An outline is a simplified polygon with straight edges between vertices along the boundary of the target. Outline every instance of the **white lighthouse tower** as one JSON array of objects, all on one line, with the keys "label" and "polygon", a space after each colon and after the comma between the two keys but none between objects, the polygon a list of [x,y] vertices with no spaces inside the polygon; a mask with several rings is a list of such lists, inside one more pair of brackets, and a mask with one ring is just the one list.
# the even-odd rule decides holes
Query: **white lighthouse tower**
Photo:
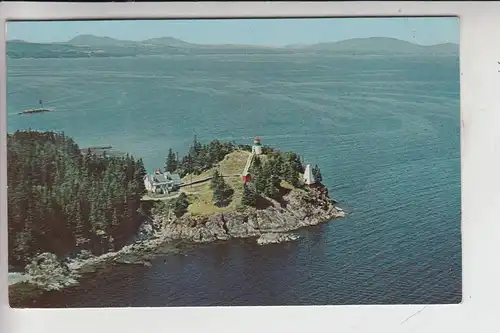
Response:
[{"label": "white lighthouse tower", "polygon": [[305,183],[308,187],[312,187],[316,182],[315,178],[312,172],[312,168],[310,164],[307,164],[305,170],[303,177]]},{"label": "white lighthouse tower", "polygon": [[260,155],[262,154],[262,150],[261,141],[259,137],[255,137],[254,139],[254,143],[252,147],[252,153],[256,155]]}]

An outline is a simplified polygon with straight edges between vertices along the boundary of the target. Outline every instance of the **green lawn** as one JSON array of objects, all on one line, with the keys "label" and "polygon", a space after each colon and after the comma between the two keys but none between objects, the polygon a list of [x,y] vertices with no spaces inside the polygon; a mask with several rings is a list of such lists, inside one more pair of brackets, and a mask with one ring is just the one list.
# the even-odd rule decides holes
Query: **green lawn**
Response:
[{"label": "green lawn", "polygon": [[[197,216],[204,215],[208,215],[219,212],[234,211],[241,201],[243,186],[240,175],[250,154],[249,152],[239,150],[227,155],[224,160],[219,163],[219,165],[207,171],[193,179],[201,179],[211,176],[217,167],[219,171],[224,177],[224,179],[234,191],[231,203],[225,207],[217,207],[212,198],[212,190],[210,187],[210,181],[197,185],[183,187],[182,191],[188,194],[190,205],[187,211],[192,215]],[[190,176],[187,176],[183,179],[190,182]]]},{"label": "green lawn", "polygon": [[[212,176],[215,169],[218,169],[220,173],[224,176],[224,179],[234,191],[231,203],[225,207],[217,207],[214,202],[212,196],[212,190],[210,187],[210,181],[188,186],[182,187],[181,191],[187,193],[190,204],[187,211],[193,216],[197,216],[210,215],[215,213],[233,211],[237,209],[241,202],[243,191],[243,184],[241,178],[241,173],[245,166],[250,153],[246,151],[238,150],[228,154],[216,167],[206,171],[200,175],[193,176],[192,180],[203,179]],[[283,180],[280,184],[284,194],[297,189]],[[190,182],[192,176],[188,175],[183,178],[183,182]],[[267,159],[266,155],[259,156],[263,162]]]}]

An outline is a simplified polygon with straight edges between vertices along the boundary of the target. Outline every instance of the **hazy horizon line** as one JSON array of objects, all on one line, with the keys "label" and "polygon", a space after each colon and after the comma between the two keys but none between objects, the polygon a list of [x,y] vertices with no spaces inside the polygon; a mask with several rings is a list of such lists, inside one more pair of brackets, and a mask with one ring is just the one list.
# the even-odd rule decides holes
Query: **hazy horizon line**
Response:
[{"label": "hazy horizon line", "polygon": [[250,44],[246,43],[238,44],[227,42],[229,43],[201,43],[191,42],[178,38],[169,36],[153,37],[139,40],[127,39],[122,39],[109,36],[89,34],[80,34],[65,40],[48,42],[36,41],[31,41],[17,38],[9,39],[8,36],[6,42],[16,41],[34,44],[52,44],[67,43],[78,37],[83,36],[102,38],[107,38],[121,42],[130,42],[141,43],[149,40],[167,38],[189,44],[193,45],[208,46],[208,45],[217,46],[231,45],[236,46],[252,46],[256,47],[279,48],[294,46],[303,46],[323,44],[330,44],[359,39],[361,40],[374,39],[390,39],[408,43],[419,46],[427,47],[448,44],[459,45],[459,43],[451,41],[431,44],[420,44],[412,41],[394,37],[382,36],[360,37],[355,37],[337,40],[306,43],[296,43],[280,45],[260,44]]}]

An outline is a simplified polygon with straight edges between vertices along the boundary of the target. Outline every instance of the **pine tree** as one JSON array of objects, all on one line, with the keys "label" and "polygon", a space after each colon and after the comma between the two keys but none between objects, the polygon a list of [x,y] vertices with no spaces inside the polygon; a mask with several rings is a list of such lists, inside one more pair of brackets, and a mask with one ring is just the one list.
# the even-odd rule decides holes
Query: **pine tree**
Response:
[{"label": "pine tree", "polygon": [[284,172],[284,178],[286,182],[295,187],[297,187],[299,186],[299,182],[298,175],[292,164],[288,163],[285,163]]},{"label": "pine tree", "polygon": [[242,204],[248,206],[255,206],[257,201],[257,195],[253,189],[249,186],[247,184],[243,184],[243,193],[241,201]]},{"label": "pine tree", "polygon": [[184,157],[183,158],[181,164],[183,168],[182,172],[180,172],[181,177],[187,174],[189,174],[193,173],[193,161],[191,155],[190,156],[189,154]]},{"label": "pine tree", "polygon": [[197,136],[195,135],[194,134],[193,142],[189,149],[190,165],[191,168],[193,173],[199,173],[200,171],[200,166],[202,163],[202,159],[200,155],[202,153],[203,147],[201,143],[197,140]]},{"label": "pine tree", "polygon": [[176,157],[171,148],[170,147],[166,160],[165,167],[165,171],[170,172],[174,172],[177,168],[177,162]]},{"label": "pine tree", "polygon": [[260,195],[261,194],[263,194],[266,186],[266,181],[265,175],[263,171],[263,167],[259,165],[254,168],[253,172],[253,176],[254,180],[253,181],[255,188],[256,193]]},{"label": "pine tree", "polygon": [[135,180],[138,185],[138,191],[140,195],[143,195],[146,191],[146,189],[144,183],[144,178],[147,174],[144,164],[142,159],[138,159],[134,179],[135,177]]},{"label": "pine tree", "polygon": [[224,205],[228,203],[233,193],[231,187],[225,182],[223,178],[217,170],[215,170],[211,182],[211,187],[213,191],[213,199],[216,204],[220,204]]},{"label": "pine tree", "polygon": [[211,181],[211,187],[214,191],[218,189],[222,188],[223,179],[221,175],[218,170],[215,170],[213,173]]},{"label": "pine tree", "polygon": [[111,227],[111,235],[114,235],[115,237],[121,233],[119,233],[120,229],[120,222],[118,218],[117,210],[115,209],[113,209],[111,219],[110,225]]},{"label": "pine tree", "polygon": [[81,206],[79,202],[76,207],[77,211],[76,212],[76,220],[75,224],[76,224],[75,236],[76,246],[78,246],[85,243],[87,239],[88,227],[86,224],[82,215]]},{"label": "pine tree", "polygon": [[312,169],[312,173],[315,179],[318,183],[321,183],[322,181],[322,175],[319,167],[317,166],[319,165],[314,165],[316,166]]},{"label": "pine tree", "polygon": [[177,217],[179,217],[185,214],[186,213],[189,206],[189,202],[187,196],[184,192],[181,192],[179,196],[175,199],[172,200],[171,204],[172,210]]},{"label": "pine tree", "polygon": [[268,181],[264,190],[264,195],[270,198],[275,198],[278,193],[278,190],[274,183],[271,181]]},{"label": "pine tree", "polygon": [[280,179],[273,175],[274,169],[275,169],[275,165],[271,159],[262,164],[262,168],[259,173],[257,181],[255,183],[257,189],[258,186],[258,193],[272,198],[276,195],[278,191],[277,186],[277,180]]},{"label": "pine tree", "polygon": [[273,159],[272,171],[274,176],[276,176],[282,178],[284,173],[284,163],[285,165],[284,159],[281,153],[278,153]]},{"label": "pine tree", "polygon": [[304,167],[302,163],[301,159],[299,155],[293,152],[287,152],[285,155],[285,163],[286,163],[290,164],[293,170],[297,173],[303,173],[304,171]]},{"label": "pine tree", "polygon": [[277,189],[279,189],[281,186],[281,178],[277,176],[273,175],[272,177],[271,175],[270,183],[274,185],[273,186]]}]

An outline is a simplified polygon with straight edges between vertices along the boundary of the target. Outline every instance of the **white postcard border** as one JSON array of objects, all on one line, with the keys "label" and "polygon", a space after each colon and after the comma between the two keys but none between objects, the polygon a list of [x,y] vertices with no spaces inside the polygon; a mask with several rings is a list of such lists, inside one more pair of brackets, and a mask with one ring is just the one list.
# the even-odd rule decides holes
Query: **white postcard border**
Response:
[{"label": "white postcard border", "polygon": [[236,332],[275,331],[298,332],[311,331],[362,332],[366,331],[395,332],[498,332],[500,328],[498,317],[500,297],[500,209],[500,63],[500,19],[500,2],[274,2],[123,3],[61,3],[9,2],[0,4],[1,29],[0,34],[0,128],[2,132],[0,150],[1,161],[0,186],[0,254],[0,284],[7,286],[7,222],[6,155],[6,69],[5,50],[6,20],[26,20],[168,18],[288,17],[385,16],[460,16],[461,124],[461,144],[463,283],[463,303],[459,305],[269,307],[187,308],[48,309],[9,309],[7,303],[7,288],[0,288],[2,332],[14,333],[57,332],[176,332]]}]

